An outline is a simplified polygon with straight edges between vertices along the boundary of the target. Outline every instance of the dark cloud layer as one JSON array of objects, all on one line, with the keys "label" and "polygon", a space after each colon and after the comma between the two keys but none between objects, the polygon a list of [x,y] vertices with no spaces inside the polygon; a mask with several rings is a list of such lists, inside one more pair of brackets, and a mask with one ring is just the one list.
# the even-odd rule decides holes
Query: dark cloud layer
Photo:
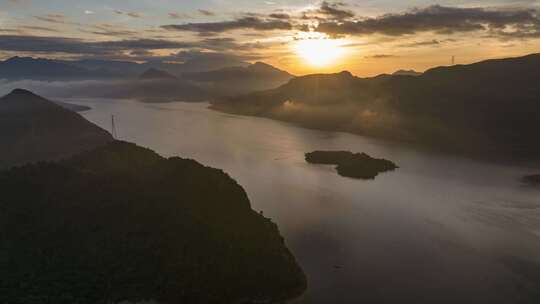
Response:
[{"label": "dark cloud layer", "polygon": [[[421,40],[411,39],[399,47],[437,46],[444,42],[449,42],[447,34],[477,32],[486,37],[507,40],[540,38],[540,14],[537,10],[529,8],[515,8],[509,9],[452,7],[437,5],[414,9],[401,13],[387,14],[372,18],[363,18],[355,15],[345,3],[339,2],[322,1],[317,8],[295,13],[279,10],[275,10],[268,14],[254,13],[244,13],[236,18],[224,21],[175,24],[164,25],[160,28],[153,28],[157,33],[151,33],[155,39],[137,39],[142,32],[130,29],[129,25],[103,24],[86,25],[73,22],[61,14],[34,16],[35,20],[50,24],[33,26],[29,25],[11,29],[0,28],[0,51],[45,54],[63,53],[83,57],[102,57],[107,58],[129,56],[140,58],[159,58],[153,50],[162,49],[177,50],[192,52],[199,57],[215,58],[215,53],[245,53],[270,46],[257,43],[238,43],[236,39],[217,36],[217,34],[240,30],[245,31],[243,36],[268,35],[267,31],[279,30],[286,31],[307,31],[314,30],[335,37],[346,35],[368,36],[375,34],[385,35],[384,39],[393,40],[397,37],[426,32],[435,32],[437,36]],[[77,26],[80,32],[110,37],[111,41],[96,42],[75,38],[34,36],[24,34],[37,31],[54,35],[61,23]],[[169,40],[162,29],[173,31],[185,31],[199,34],[199,41],[185,41]],[[178,19],[191,17],[180,13],[169,13],[169,18]],[[131,13],[117,10],[116,13],[133,17],[141,17],[141,13]],[[198,13],[208,17],[215,16],[215,12],[199,10]]]},{"label": "dark cloud layer", "polygon": [[166,40],[150,39],[140,39],[96,42],[87,42],[83,40],[74,38],[54,37],[29,36],[7,35],[2,35],[0,38],[0,50],[19,52],[61,53],[76,54],[85,54],[100,55],[113,53],[125,50],[150,49],[176,49],[193,47],[197,44],[192,43],[180,42]]},{"label": "dark cloud layer", "polygon": [[434,5],[423,8],[417,8],[400,14],[387,14],[374,18],[365,18],[357,17],[343,2],[335,2],[323,1],[317,9],[305,11],[301,16],[294,16],[282,13],[273,13],[268,15],[254,14],[246,14],[242,17],[227,21],[165,25],[163,29],[195,32],[201,34],[214,34],[237,30],[267,31],[274,30],[290,30],[295,29],[308,32],[313,21],[317,22],[316,31],[336,37],[342,35],[365,35],[380,34],[390,36],[399,36],[424,32],[435,32],[442,35],[481,31],[486,32],[489,36],[509,39],[514,38],[533,38],[540,37],[540,18],[538,10],[527,8],[501,9],[487,8],[469,8]]},{"label": "dark cloud layer", "polygon": [[128,50],[133,51],[145,51],[159,49],[207,49],[215,51],[236,50],[246,50],[256,47],[249,44],[238,44],[234,38],[211,38],[190,42],[181,42],[168,40],[154,39],[137,39],[95,42],[89,42],[79,39],[59,37],[24,36],[20,35],[0,35],[0,50],[18,52],[57,53],[62,53],[86,55],[108,55],[117,53]]},{"label": "dark cloud layer", "polygon": [[366,56],[363,58],[372,59],[382,59],[398,57],[398,56],[390,54],[373,54],[375,55]]},{"label": "dark cloud layer", "polygon": [[333,2],[323,1],[320,8],[319,7],[318,13],[328,17],[332,19],[341,20],[342,20],[353,17],[356,15],[351,11],[346,9],[345,10],[346,4],[339,2],[331,3]]},{"label": "dark cloud layer", "polygon": [[398,36],[430,31],[445,34],[479,31],[489,31],[492,35],[523,36],[534,36],[540,34],[540,20],[538,12],[532,9],[499,10],[483,8],[462,8],[434,5],[421,9],[416,9],[400,14],[388,14],[375,18],[370,18],[351,21],[324,21],[319,24],[317,31],[331,35],[361,35],[380,34],[392,36]]},{"label": "dark cloud layer", "polygon": [[278,19],[269,19],[252,16],[246,16],[234,20],[218,22],[198,23],[189,23],[177,25],[165,25],[161,27],[168,30],[187,31],[202,33],[218,33],[236,30],[254,30],[259,31],[282,30],[291,30],[293,26],[290,22]]},{"label": "dark cloud layer", "polygon": [[198,11],[201,15],[209,17],[217,15],[212,11],[203,9],[199,9]]}]

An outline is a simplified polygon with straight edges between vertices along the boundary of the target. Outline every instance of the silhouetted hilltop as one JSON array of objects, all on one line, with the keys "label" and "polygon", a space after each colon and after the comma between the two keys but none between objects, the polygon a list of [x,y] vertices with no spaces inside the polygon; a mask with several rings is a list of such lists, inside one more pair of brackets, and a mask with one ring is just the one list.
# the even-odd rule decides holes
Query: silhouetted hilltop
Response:
[{"label": "silhouetted hilltop", "polygon": [[265,78],[267,80],[279,79],[286,82],[292,78],[293,76],[287,72],[278,69],[270,65],[260,62],[244,67],[229,67],[212,71],[187,73],[183,74],[183,78],[198,81],[210,82],[211,81],[226,81],[244,79],[251,79],[255,77]]},{"label": "silhouetted hilltop", "polygon": [[394,170],[398,168],[398,166],[389,160],[374,158],[364,153],[354,153],[346,151],[316,151],[305,154],[305,158],[308,163],[315,164],[336,165],[336,169],[339,175],[347,177],[362,179],[373,179],[381,173]]},{"label": "silhouetted hilltop", "polygon": [[279,88],[216,101],[213,109],[241,114],[263,116],[299,123],[307,127],[329,130],[337,130],[410,142],[454,152],[473,154],[482,157],[492,157],[511,156],[515,158],[537,158],[540,153],[540,143],[536,138],[540,116],[540,87],[536,83],[540,76],[540,53],[522,57],[487,61],[472,64],[436,68],[414,77],[403,75],[387,75],[371,78],[358,78],[346,73],[323,75],[311,75],[295,78]]},{"label": "silhouetted hilltop", "polygon": [[125,142],[115,142],[56,163],[40,163],[0,172],[1,205],[0,222],[0,267],[2,271],[0,303],[118,303],[125,301],[135,303],[145,300],[154,300],[160,303],[267,303],[298,296],[306,289],[306,278],[287,248],[275,224],[252,210],[246,192],[223,171],[206,167],[192,160],[177,158],[166,159],[149,150]]},{"label": "silhouetted hilltop", "polygon": [[419,76],[423,74],[421,72],[417,72],[413,70],[399,70],[395,72],[391,75],[397,76],[401,75],[402,76]]},{"label": "silhouetted hilltop", "polygon": [[0,61],[0,79],[47,79],[52,80],[63,79],[86,78],[90,78],[93,73],[85,69],[54,60],[44,59],[36,59],[29,57],[13,57],[4,61]]},{"label": "silhouetted hilltop", "polygon": [[170,70],[171,65],[156,66],[159,68],[172,73],[178,76],[183,73],[196,72],[202,72],[213,71],[225,68],[236,67],[245,67],[250,64],[240,59],[233,56],[223,56],[223,54],[215,53],[205,53],[205,56],[194,56],[188,55],[184,60],[182,64],[177,64],[174,72]]},{"label": "silhouetted hilltop", "polygon": [[33,161],[59,159],[102,145],[113,140],[109,133],[84,119],[83,117],[52,102],[25,90],[17,89],[0,99],[0,168]]},{"label": "silhouetted hilltop", "polygon": [[212,71],[184,73],[181,75],[181,79],[210,84],[212,89],[216,91],[215,95],[225,95],[244,94],[250,92],[275,88],[286,83],[294,76],[285,71],[276,68],[270,65],[261,62],[257,62],[248,66],[228,67]]},{"label": "silhouetted hilltop", "polygon": [[177,77],[169,73],[153,68],[147,69],[144,73],[139,76],[139,79],[147,80],[150,79],[156,79],[173,80],[177,79]]}]

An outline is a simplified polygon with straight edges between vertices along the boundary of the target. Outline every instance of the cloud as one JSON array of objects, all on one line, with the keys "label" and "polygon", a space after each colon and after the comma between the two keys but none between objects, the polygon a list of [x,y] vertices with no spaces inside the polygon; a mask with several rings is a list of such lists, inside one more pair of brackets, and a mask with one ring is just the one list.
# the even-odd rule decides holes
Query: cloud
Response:
[{"label": "cloud", "polygon": [[323,1],[320,7],[317,12],[321,14],[331,18],[331,19],[342,20],[353,17],[356,15],[351,11],[342,8],[346,7],[346,4],[342,2],[338,2],[332,3],[327,1]]},{"label": "cloud", "polygon": [[0,28],[0,32],[5,33],[21,33],[21,29],[16,29],[4,28]]},{"label": "cloud", "polygon": [[84,14],[88,15],[92,15],[96,13],[95,12],[90,10],[86,10],[85,9]]},{"label": "cloud", "polygon": [[372,59],[379,59],[394,58],[399,56],[388,54],[373,54],[375,55],[366,56],[363,58]]},{"label": "cloud", "polygon": [[136,36],[139,32],[130,30],[120,28],[116,25],[108,24],[100,24],[94,25],[89,27],[89,29],[78,29],[82,32],[97,35],[117,37],[127,37]]},{"label": "cloud", "polygon": [[180,42],[167,40],[153,39],[139,39],[95,42],[88,42],[81,39],[74,38],[56,37],[27,36],[9,35],[0,35],[0,50],[18,52],[60,53],[84,55],[104,55],[116,53],[126,50],[135,50],[142,49],[146,50],[159,49],[174,49],[191,48],[199,45],[191,42]]},{"label": "cloud", "polygon": [[517,35],[530,34],[537,35],[540,30],[540,19],[536,10],[523,8],[517,9],[462,8],[434,5],[419,9],[415,9],[399,14],[387,14],[379,17],[345,21],[322,21],[315,30],[331,35],[362,35],[379,34],[391,36],[399,36],[424,32],[435,32],[443,34],[462,33],[478,31],[487,31],[494,35]]},{"label": "cloud", "polygon": [[127,15],[134,18],[141,18],[142,16],[142,14],[135,12],[128,12]]},{"label": "cloud", "polygon": [[199,23],[189,23],[177,25],[165,25],[161,27],[168,30],[184,31],[188,31],[202,33],[218,33],[236,30],[253,30],[260,31],[283,30],[291,30],[293,26],[290,22],[282,20],[261,18],[253,16],[246,16],[230,21]]},{"label": "cloud", "polygon": [[291,18],[292,17],[288,14],[284,13],[273,13],[268,15],[271,18],[276,19],[280,19],[287,20]]},{"label": "cloud", "polygon": [[58,23],[62,24],[67,22],[66,18],[67,17],[62,14],[47,14],[49,15],[41,16],[34,16],[35,19],[45,22],[52,23]]},{"label": "cloud", "polygon": [[343,2],[338,2],[322,1],[319,7],[315,8],[311,8],[303,11],[300,19],[305,20],[323,22],[335,22],[340,23],[346,20],[352,19],[355,15],[351,10],[347,9],[347,5]]},{"label": "cloud", "polygon": [[128,12],[120,10],[114,10],[114,13],[118,15],[123,15],[128,16],[134,18],[141,18],[144,16],[140,13],[136,12]]},{"label": "cloud", "polygon": [[169,12],[171,13],[168,13],[169,18],[174,19],[188,19],[193,18],[190,15],[183,13]]},{"label": "cloud", "polygon": [[53,32],[59,32],[58,30],[46,27],[34,26],[19,26],[18,29],[29,30],[36,31]]},{"label": "cloud", "polygon": [[[153,55],[151,50],[188,50],[194,54],[200,55],[202,53],[209,58],[214,58],[219,55],[207,55],[211,53],[225,53],[233,51],[236,53],[244,52],[260,48],[260,45],[254,44],[241,44],[232,38],[208,38],[197,41],[176,41],[160,39],[128,39],[108,41],[92,42],[74,38],[13,35],[0,35],[0,51],[36,53],[41,54],[56,54],[60,53],[74,55],[77,57],[92,57],[132,59],[144,61],[149,60],[167,60],[178,59],[178,56],[172,57]],[[239,56],[247,57],[241,54],[236,54]],[[248,55],[252,57],[256,55]]]},{"label": "cloud", "polygon": [[[237,52],[232,53],[230,52],[206,52],[195,50],[187,50],[185,51],[181,51],[176,54],[163,58],[164,60],[171,59],[174,61],[188,62],[193,63],[206,65],[214,67],[225,64],[229,66],[234,65],[241,65],[247,61],[259,60],[265,57],[253,54],[241,54]],[[215,68],[210,68],[206,70],[214,69]],[[230,64],[235,63],[237,64]]]},{"label": "cloud", "polygon": [[15,6],[25,6],[31,3],[31,0],[8,0],[7,2],[12,5]]},{"label": "cloud", "polygon": [[406,43],[399,45],[401,47],[410,47],[429,46],[437,46],[441,44],[442,42],[442,41],[435,39],[431,40],[421,41],[417,41]]},{"label": "cloud", "polygon": [[201,15],[206,16],[214,16],[216,15],[213,11],[201,9],[198,10],[198,11]]}]

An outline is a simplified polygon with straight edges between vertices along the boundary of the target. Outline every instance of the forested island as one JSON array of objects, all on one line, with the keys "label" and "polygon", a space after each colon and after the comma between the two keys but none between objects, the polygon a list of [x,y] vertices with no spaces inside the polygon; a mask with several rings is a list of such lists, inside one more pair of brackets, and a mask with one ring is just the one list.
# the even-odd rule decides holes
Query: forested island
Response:
[{"label": "forested island", "polygon": [[159,303],[263,303],[283,300],[300,295],[306,288],[306,277],[287,248],[274,223],[251,209],[249,200],[243,188],[221,170],[206,167],[192,160],[177,158],[166,159],[147,149],[128,143],[117,141],[62,161],[31,164],[0,172],[0,210],[0,303],[117,303],[123,301],[153,300]]},{"label": "forested island", "polygon": [[308,163],[314,164],[337,165],[336,169],[339,175],[347,177],[362,179],[373,179],[381,173],[394,170],[398,168],[398,166],[389,160],[374,158],[364,153],[354,153],[346,151],[315,151],[310,153],[306,153],[305,158]]}]

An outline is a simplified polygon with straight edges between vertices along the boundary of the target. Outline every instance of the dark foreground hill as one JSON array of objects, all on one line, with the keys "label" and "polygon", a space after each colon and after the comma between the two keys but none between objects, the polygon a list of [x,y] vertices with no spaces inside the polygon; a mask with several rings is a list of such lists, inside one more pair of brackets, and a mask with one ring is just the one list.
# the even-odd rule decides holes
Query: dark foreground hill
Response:
[{"label": "dark foreground hill", "polygon": [[161,303],[266,303],[298,296],[306,287],[305,276],[286,247],[276,225],[251,209],[246,193],[237,183],[222,171],[204,166],[192,160],[177,158],[165,159],[149,150],[125,142],[115,142],[60,162],[28,165],[0,173],[0,269],[0,303],[117,303],[124,301],[154,300]]},{"label": "dark foreground hill", "polygon": [[537,83],[540,78],[540,53],[523,57],[485,61],[474,64],[435,68],[417,76],[400,75],[369,78],[357,78],[347,72],[327,75],[312,75],[296,78],[279,88],[222,100],[215,102],[213,108],[222,111],[250,115],[263,116],[297,123],[312,128],[343,131],[415,143],[439,149],[485,157],[510,156],[514,158],[540,158],[540,142],[538,138],[540,115],[540,87]]},{"label": "dark foreground hill", "polygon": [[89,122],[78,114],[28,91],[18,89],[0,99],[0,168],[34,161],[60,159],[107,143],[113,140],[108,132]]}]

